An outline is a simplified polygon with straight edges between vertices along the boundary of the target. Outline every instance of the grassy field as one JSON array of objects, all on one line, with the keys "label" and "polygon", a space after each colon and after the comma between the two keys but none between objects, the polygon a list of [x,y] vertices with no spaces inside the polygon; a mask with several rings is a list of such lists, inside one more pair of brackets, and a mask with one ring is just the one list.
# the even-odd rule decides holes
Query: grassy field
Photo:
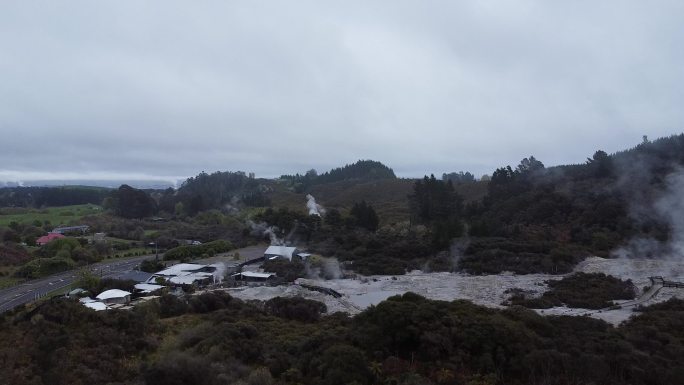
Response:
[{"label": "grassy field", "polygon": [[12,222],[23,223],[28,225],[38,221],[42,224],[48,220],[53,226],[66,225],[77,225],[83,216],[99,214],[103,211],[100,206],[89,204],[83,205],[79,205],[55,207],[40,209],[5,207],[7,208],[0,208],[0,226],[7,226]]}]

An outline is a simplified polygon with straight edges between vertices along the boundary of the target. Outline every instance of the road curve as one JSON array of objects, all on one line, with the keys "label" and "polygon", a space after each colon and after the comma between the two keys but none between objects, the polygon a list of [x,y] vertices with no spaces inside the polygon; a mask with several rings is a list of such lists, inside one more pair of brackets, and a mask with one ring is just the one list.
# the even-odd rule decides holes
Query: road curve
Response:
[{"label": "road curve", "polygon": [[[11,287],[0,290],[0,313],[2,313],[46,295],[51,292],[69,286],[78,279],[78,270],[71,270],[39,279],[27,281]],[[102,277],[111,277],[134,269],[143,260],[154,258],[154,255],[146,255],[111,261],[100,262],[87,267],[91,272]]]}]

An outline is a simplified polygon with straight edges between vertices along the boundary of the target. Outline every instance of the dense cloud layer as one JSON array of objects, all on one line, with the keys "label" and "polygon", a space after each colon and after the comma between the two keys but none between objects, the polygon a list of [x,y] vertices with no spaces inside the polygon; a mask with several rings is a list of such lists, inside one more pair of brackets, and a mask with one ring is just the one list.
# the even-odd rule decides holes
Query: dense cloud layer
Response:
[{"label": "dense cloud layer", "polygon": [[44,1],[2,2],[0,12],[0,180],[80,178],[159,177],[171,179],[193,175],[202,170],[245,170],[269,177],[314,168],[324,170],[365,157],[387,162],[401,176],[419,176],[426,172],[468,170],[480,175],[533,154],[548,165],[581,161],[599,148],[611,152],[637,144],[645,134],[653,138],[683,131],[684,71],[680,70],[684,57],[684,3],[677,1],[550,2],[546,1],[373,2],[147,1]]}]

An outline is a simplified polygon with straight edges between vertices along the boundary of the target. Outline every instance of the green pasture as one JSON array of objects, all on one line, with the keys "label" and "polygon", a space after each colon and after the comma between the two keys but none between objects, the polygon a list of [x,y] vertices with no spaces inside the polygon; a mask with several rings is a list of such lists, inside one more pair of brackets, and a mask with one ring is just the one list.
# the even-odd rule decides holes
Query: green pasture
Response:
[{"label": "green pasture", "polygon": [[11,222],[15,222],[30,225],[37,221],[42,224],[48,221],[54,226],[65,225],[78,225],[82,217],[102,213],[102,207],[91,204],[84,204],[82,205],[77,205],[54,207],[40,209],[26,208],[8,207],[0,208],[0,226],[8,226]]}]

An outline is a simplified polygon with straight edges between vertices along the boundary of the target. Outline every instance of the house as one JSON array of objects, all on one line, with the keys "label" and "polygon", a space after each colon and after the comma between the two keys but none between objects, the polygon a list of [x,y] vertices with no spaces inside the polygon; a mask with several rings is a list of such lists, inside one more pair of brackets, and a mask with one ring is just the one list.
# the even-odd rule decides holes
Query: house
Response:
[{"label": "house", "polygon": [[296,247],[278,246],[269,246],[264,253],[264,257],[266,261],[267,260],[279,258],[283,258],[289,260],[287,261],[292,261],[293,256],[297,255],[297,251]]},{"label": "house", "polygon": [[96,311],[100,311],[109,309],[107,305],[101,302],[96,301],[92,301],[94,302],[84,303],[84,307],[85,306],[92,309]]},{"label": "house", "polygon": [[80,233],[84,234],[89,231],[89,226],[87,225],[82,225],[78,226],[71,226],[59,227],[52,229],[52,233],[66,234],[67,233],[76,233],[80,232]]},{"label": "house", "polygon": [[214,275],[211,273],[189,273],[187,274],[181,275],[169,278],[168,281],[173,284],[180,285],[204,285],[211,284],[214,280]]},{"label": "house", "polygon": [[68,292],[66,296],[70,298],[81,298],[86,296],[89,295],[87,291],[81,288],[77,288]]},{"label": "house", "polygon": [[165,280],[169,280],[174,277],[187,275],[193,273],[198,272],[206,268],[207,265],[196,264],[186,263],[179,263],[157,272],[153,274],[147,281],[147,283],[154,283],[158,278],[162,278]]},{"label": "house", "polygon": [[293,258],[297,258],[303,261],[312,255],[307,253],[300,252],[296,247],[278,246],[269,246],[264,254],[264,260],[271,260],[281,258],[286,259],[291,262]]},{"label": "house", "polygon": [[194,285],[192,284],[203,285],[212,283],[222,280],[223,276],[217,276],[217,271],[223,271],[223,264],[202,265],[198,264],[182,263],[172,266],[153,274],[145,283],[156,283],[158,278],[162,279],[176,285]]},{"label": "house", "polygon": [[42,246],[56,239],[65,238],[65,236],[59,233],[48,233],[48,234],[37,239],[36,242],[37,245]]},{"label": "house", "polygon": [[134,285],[135,291],[136,293],[145,294],[150,294],[156,291],[161,290],[165,288],[165,286],[153,284],[141,283],[137,283],[139,284]]},{"label": "house", "polygon": [[266,282],[276,277],[276,275],[272,273],[263,273],[253,272],[245,271],[247,272],[242,272],[231,275],[236,281],[259,282]]},{"label": "house", "polygon": [[116,304],[126,304],[130,303],[130,299],[131,293],[123,290],[115,289],[110,289],[112,290],[107,290],[99,294],[96,298],[102,302],[107,305]]},{"label": "house", "polygon": [[85,306],[96,311],[106,310],[110,308],[105,304],[103,302],[97,301],[91,298],[82,298],[78,301],[81,303]]}]

